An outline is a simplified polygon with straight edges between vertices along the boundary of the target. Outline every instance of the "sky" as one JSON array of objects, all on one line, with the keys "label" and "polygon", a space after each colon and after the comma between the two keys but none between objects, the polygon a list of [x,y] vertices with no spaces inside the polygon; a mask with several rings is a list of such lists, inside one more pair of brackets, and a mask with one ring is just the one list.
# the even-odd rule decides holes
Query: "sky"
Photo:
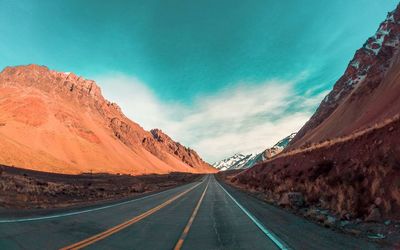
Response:
[{"label": "sky", "polygon": [[355,52],[373,34],[389,12],[396,7],[397,2],[389,0],[293,0],[289,1],[255,0],[242,1],[230,0],[156,0],[123,0],[106,1],[84,0],[53,0],[29,1],[0,0],[0,68],[33,63],[47,66],[55,70],[74,73],[83,77],[96,80],[106,98],[119,104],[126,115],[146,129],[160,128],[174,139],[196,150],[207,162],[213,162],[237,153],[258,153],[301,127],[310,117],[345,69]]}]

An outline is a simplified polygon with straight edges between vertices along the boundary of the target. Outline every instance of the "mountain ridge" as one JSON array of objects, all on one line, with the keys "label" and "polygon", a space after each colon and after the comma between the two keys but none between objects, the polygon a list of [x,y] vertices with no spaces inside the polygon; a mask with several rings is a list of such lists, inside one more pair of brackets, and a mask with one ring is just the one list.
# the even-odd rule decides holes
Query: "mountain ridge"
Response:
[{"label": "mountain ridge", "polygon": [[140,174],[147,173],[164,173],[176,171],[189,172],[216,172],[213,168],[199,157],[197,153],[174,141],[168,136],[162,133],[164,141],[159,141],[153,133],[145,130],[138,124],[126,117],[118,105],[105,99],[102,95],[100,87],[93,80],[87,80],[72,73],[58,72],[42,66],[32,64],[25,66],[6,67],[0,74],[0,122],[5,125],[0,127],[0,135],[7,144],[0,148],[0,160],[5,164],[38,170],[43,170],[67,173],[76,173],[88,171],[101,172]]},{"label": "mountain ridge", "polygon": [[229,170],[246,169],[251,167],[257,164],[269,159],[283,151],[283,150],[289,143],[294,137],[297,133],[293,133],[288,136],[280,140],[275,145],[270,148],[268,148],[261,152],[257,154],[258,153],[249,154],[245,155],[238,153],[232,156],[219,161],[212,164],[214,167],[222,171]]},{"label": "mountain ridge", "polygon": [[[305,146],[325,140],[346,135],[373,125],[383,119],[392,117],[397,113],[399,104],[396,94],[400,89],[393,82],[397,72],[390,72],[398,57],[398,49],[400,41],[400,5],[395,10],[388,13],[387,17],[379,26],[375,34],[366,40],[362,47],[356,51],[353,58],[349,63],[344,73],[335,84],[332,90],[324,99],[314,114],[300,130],[296,136],[292,141],[286,151],[299,147]],[[381,103],[376,107],[370,104],[367,95]]]}]

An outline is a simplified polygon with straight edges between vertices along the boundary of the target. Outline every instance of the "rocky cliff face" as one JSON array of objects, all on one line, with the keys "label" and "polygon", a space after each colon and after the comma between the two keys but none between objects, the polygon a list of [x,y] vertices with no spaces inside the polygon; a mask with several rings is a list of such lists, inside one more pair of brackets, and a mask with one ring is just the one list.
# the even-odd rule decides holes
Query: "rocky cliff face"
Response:
[{"label": "rocky cliff face", "polygon": [[152,146],[148,146],[155,143],[148,143],[155,141],[161,145],[162,149],[171,154],[179,158],[185,163],[190,166],[194,168],[199,167],[207,169],[211,166],[201,159],[197,152],[189,148],[184,146],[178,142],[177,143],[159,129],[154,129],[150,131],[152,137],[151,139],[147,138],[144,139],[143,144],[147,148],[151,151]]},{"label": "rocky cliff face", "polygon": [[53,71],[44,66],[28,65],[29,66],[7,67],[0,74],[0,121],[2,125],[0,129],[0,135],[5,143],[0,148],[0,160],[5,164],[53,172],[74,173],[89,171],[138,174],[147,173],[161,173],[174,171],[193,172],[211,172],[216,171],[206,163],[193,151],[177,143],[161,132],[148,132],[125,116],[117,104],[109,102],[102,96],[101,91],[94,81],[84,79],[73,74]]},{"label": "rocky cliff face", "polygon": [[397,83],[395,87],[393,82],[397,77],[396,72],[399,67],[398,62],[398,53],[400,37],[400,7],[395,8],[397,9],[388,14],[386,19],[382,22],[374,36],[370,37],[360,49],[356,51],[354,58],[350,61],[344,74],[335,84],[332,91],[326,96],[313,116],[298,133],[291,143],[289,149],[349,134],[358,130],[371,126],[377,122],[395,115],[400,109],[400,103],[396,100],[400,89]]}]

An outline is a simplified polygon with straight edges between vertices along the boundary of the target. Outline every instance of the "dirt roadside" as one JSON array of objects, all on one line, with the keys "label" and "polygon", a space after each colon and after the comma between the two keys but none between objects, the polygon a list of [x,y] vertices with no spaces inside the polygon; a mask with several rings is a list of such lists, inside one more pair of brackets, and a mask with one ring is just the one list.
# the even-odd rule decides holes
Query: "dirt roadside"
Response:
[{"label": "dirt roadside", "polygon": [[145,175],[141,176],[97,174],[65,175],[34,171],[0,165],[0,213],[7,213],[7,211],[28,210],[35,210],[72,207],[90,205],[135,197],[141,195],[163,190],[194,181],[202,177],[202,175],[182,173],[173,173],[166,175]]}]

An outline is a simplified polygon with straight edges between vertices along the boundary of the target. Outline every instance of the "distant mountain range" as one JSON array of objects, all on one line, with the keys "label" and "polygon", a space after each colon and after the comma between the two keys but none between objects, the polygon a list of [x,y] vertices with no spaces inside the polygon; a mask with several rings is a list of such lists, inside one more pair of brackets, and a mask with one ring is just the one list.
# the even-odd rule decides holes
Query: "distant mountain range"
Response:
[{"label": "distant mountain range", "polygon": [[229,170],[242,169],[250,168],[256,164],[264,161],[268,159],[281,152],[288,145],[291,140],[295,137],[296,133],[292,133],[292,134],[288,136],[281,140],[272,147],[267,149],[260,153],[256,154],[249,154],[245,155],[238,153],[232,156],[222,160],[214,163],[213,166],[214,167],[221,171]]},{"label": "distant mountain range", "polygon": [[208,173],[218,171],[203,161],[195,151],[186,147],[175,141],[158,129],[147,131],[124,115],[118,105],[110,102],[103,97],[100,89],[94,81],[85,79],[72,73],[58,72],[39,65],[6,67],[0,74],[0,163],[17,167],[56,173],[78,174],[83,172],[104,173],[144,174],[178,172]]}]

